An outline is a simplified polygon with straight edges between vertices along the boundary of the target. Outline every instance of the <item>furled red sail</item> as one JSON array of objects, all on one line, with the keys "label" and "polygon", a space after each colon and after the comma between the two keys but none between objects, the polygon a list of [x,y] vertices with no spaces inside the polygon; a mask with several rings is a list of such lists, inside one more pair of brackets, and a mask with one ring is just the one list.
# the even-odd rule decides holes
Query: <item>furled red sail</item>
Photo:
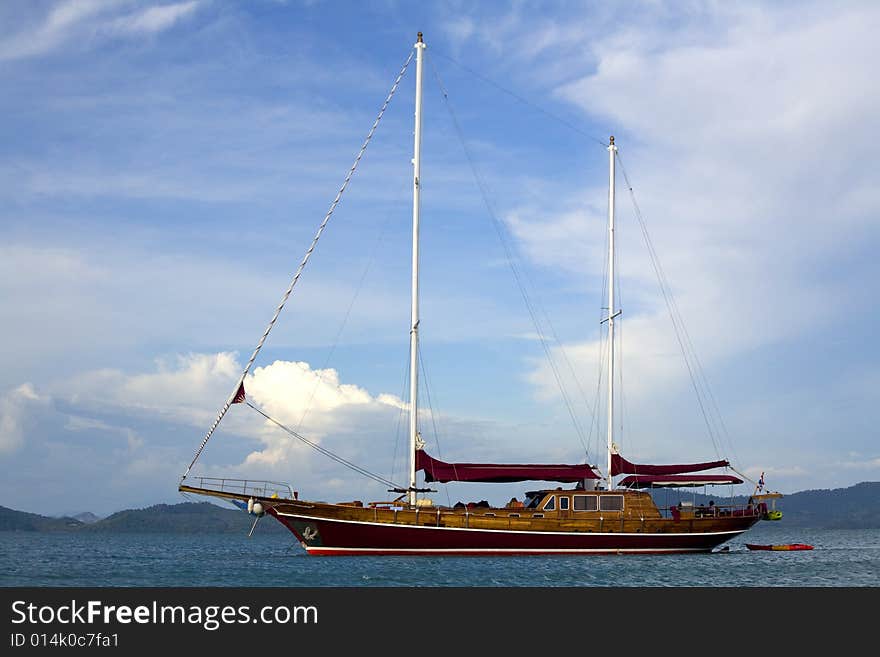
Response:
[{"label": "furled red sail", "polygon": [[612,475],[624,474],[645,475],[674,475],[701,471],[719,467],[724,467],[729,466],[729,461],[723,460],[709,462],[689,464],[669,465],[650,465],[634,464],[628,461],[616,453],[612,455]]},{"label": "furled red sail", "polygon": [[447,463],[433,458],[423,450],[417,450],[416,455],[416,470],[424,470],[426,482],[435,482],[446,483],[452,481],[503,483],[525,481],[553,481],[563,483],[573,483],[587,479],[600,479],[589,464],[568,465],[564,464],[540,465],[536,464],[491,464],[469,463]]},{"label": "furled red sail", "polygon": [[619,482],[619,486],[629,488],[672,487],[695,487],[707,485],[742,484],[743,480],[735,476],[723,475],[637,475],[627,476]]}]

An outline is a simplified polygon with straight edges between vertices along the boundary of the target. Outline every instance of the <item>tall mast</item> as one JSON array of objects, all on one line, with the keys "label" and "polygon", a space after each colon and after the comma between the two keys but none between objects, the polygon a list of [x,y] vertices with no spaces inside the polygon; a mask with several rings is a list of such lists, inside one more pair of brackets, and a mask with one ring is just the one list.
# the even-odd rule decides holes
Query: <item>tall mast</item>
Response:
[{"label": "tall mast", "polygon": [[418,338],[419,316],[419,236],[421,132],[423,53],[426,46],[420,31],[415,46],[416,50],[415,126],[414,133],[413,182],[413,223],[412,246],[412,287],[410,345],[410,476],[408,498],[410,505],[416,505],[416,450],[421,446],[418,428]]},{"label": "tall mast", "polygon": [[612,455],[614,447],[614,320],[617,315],[615,311],[614,267],[615,263],[614,252],[615,183],[615,154],[617,150],[612,135],[608,146],[609,156],[609,189],[608,194],[609,228],[609,284],[608,297],[609,301],[608,326],[608,408],[607,431],[607,489],[611,491],[613,487],[612,466]]}]

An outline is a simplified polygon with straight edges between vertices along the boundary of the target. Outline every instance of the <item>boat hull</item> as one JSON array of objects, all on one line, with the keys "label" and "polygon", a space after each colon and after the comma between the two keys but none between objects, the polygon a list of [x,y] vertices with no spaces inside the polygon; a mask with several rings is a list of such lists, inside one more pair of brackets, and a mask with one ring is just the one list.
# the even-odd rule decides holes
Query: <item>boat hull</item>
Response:
[{"label": "boat hull", "polygon": [[701,531],[686,531],[669,523],[668,531],[655,532],[575,531],[535,531],[427,526],[322,517],[282,506],[270,509],[270,513],[296,535],[305,550],[312,555],[469,555],[480,556],[503,555],[576,554],[647,554],[707,552],[746,531],[755,521],[750,518],[736,519],[728,523],[729,527],[716,527]]},{"label": "boat hull", "polygon": [[[180,491],[220,497],[250,507],[258,502],[264,511],[285,525],[310,555],[479,555],[600,554],[659,554],[708,552],[746,531],[761,519],[764,510],[756,506],[706,509],[671,508],[661,512],[647,493],[636,491],[590,491],[564,490],[542,491],[541,504],[530,507],[484,508],[410,507],[394,502],[375,503],[365,506],[359,501],[335,504],[274,497],[250,498],[240,493],[182,485]],[[596,509],[612,505],[617,508],[580,512],[574,509],[580,495],[613,498],[604,503],[594,499]],[[562,500],[574,495],[574,502],[562,505]]]}]

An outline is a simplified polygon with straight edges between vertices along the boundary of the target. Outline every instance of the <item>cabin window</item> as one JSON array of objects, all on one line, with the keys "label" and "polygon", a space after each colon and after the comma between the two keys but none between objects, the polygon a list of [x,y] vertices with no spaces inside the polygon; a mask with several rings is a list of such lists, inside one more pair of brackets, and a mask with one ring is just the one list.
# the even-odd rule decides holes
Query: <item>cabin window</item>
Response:
[{"label": "cabin window", "polygon": [[556,507],[555,500],[555,496],[551,496],[548,500],[543,506],[543,510],[549,511],[553,511]]},{"label": "cabin window", "polygon": [[623,511],[623,495],[604,495],[599,498],[600,511]]},{"label": "cabin window", "polygon": [[544,496],[539,492],[527,492],[524,504],[526,508],[538,508],[539,505]]},{"label": "cabin window", "polygon": [[560,496],[559,498],[560,506],[560,510],[568,510],[569,508],[569,497],[564,497]]},{"label": "cabin window", "polygon": [[573,507],[575,511],[598,511],[598,496],[594,495],[575,495],[574,498]]}]

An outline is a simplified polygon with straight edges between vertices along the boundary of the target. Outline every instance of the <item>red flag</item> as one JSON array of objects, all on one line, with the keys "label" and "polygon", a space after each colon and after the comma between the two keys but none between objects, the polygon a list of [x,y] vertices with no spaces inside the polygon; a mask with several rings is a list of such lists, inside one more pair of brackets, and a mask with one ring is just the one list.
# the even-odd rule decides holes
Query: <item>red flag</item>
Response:
[{"label": "red flag", "polygon": [[239,387],[234,397],[232,402],[233,404],[237,403],[241,403],[245,402],[246,397],[245,390],[243,382],[242,382]]}]

